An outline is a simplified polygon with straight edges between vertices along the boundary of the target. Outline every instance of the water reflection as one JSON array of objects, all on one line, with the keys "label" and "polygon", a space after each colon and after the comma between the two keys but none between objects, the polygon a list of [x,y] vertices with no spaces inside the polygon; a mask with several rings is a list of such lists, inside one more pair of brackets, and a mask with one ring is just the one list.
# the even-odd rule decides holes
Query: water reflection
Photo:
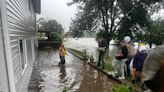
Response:
[{"label": "water reflection", "polygon": [[60,81],[59,82],[63,83],[64,81],[63,80],[65,79],[66,75],[65,65],[60,65],[59,68],[60,66],[59,78],[60,76]]}]

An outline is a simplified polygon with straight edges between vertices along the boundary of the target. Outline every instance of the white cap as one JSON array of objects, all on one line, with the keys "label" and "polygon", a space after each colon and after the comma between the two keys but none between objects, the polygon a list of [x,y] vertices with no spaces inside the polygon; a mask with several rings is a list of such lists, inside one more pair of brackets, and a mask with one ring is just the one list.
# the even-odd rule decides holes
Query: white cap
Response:
[{"label": "white cap", "polygon": [[139,46],[139,52],[144,51],[148,50],[147,49],[145,46],[141,46],[140,48]]},{"label": "white cap", "polygon": [[131,41],[131,38],[129,36],[125,36],[127,37],[124,37],[124,41],[127,43]]}]

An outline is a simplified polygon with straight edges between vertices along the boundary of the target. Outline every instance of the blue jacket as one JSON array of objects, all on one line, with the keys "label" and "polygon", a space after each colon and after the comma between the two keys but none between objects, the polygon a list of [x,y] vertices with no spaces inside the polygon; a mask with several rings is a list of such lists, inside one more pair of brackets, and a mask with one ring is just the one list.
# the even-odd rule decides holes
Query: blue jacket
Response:
[{"label": "blue jacket", "polygon": [[137,69],[135,70],[138,71],[142,71],[143,65],[145,60],[147,56],[147,53],[145,53],[137,52],[137,53],[134,58],[133,64],[133,68]]}]

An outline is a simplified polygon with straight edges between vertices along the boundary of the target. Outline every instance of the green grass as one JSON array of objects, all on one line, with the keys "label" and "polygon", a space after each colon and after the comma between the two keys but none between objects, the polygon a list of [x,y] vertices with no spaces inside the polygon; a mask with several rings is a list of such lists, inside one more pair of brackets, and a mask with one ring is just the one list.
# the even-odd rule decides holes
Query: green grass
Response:
[{"label": "green grass", "polygon": [[113,90],[113,92],[132,92],[132,91],[129,87],[129,86],[122,84],[120,85],[119,85],[115,87],[111,90]]},{"label": "green grass", "polygon": [[84,53],[81,51],[75,49],[69,48],[68,49],[73,52],[82,57],[84,56]]},{"label": "green grass", "polygon": [[107,64],[106,62],[105,67],[105,69],[103,70],[110,72],[108,71],[113,71],[113,68],[111,64]]},{"label": "green grass", "polygon": [[62,92],[68,92],[68,90],[66,86],[66,84]]}]

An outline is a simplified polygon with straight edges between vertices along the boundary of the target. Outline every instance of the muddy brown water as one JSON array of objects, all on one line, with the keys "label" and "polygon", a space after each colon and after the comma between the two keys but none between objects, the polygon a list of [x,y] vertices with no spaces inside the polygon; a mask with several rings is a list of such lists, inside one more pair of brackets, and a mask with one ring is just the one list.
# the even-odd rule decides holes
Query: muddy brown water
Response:
[{"label": "muddy brown water", "polygon": [[66,58],[66,62],[65,66],[58,66],[59,59],[58,52],[56,51],[50,51],[49,53],[45,51],[40,51],[39,54],[39,60],[38,67],[40,75],[41,80],[39,85],[41,89],[40,92],[62,92],[65,86],[68,90],[68,92],[112,92],[112,87],[118,84],[114,81],[115,80],[110,79],[105,75],[94,68],[90,66],[85,62],[80,60],[80,59],[69,53],[68,52],[68,56]]}]

